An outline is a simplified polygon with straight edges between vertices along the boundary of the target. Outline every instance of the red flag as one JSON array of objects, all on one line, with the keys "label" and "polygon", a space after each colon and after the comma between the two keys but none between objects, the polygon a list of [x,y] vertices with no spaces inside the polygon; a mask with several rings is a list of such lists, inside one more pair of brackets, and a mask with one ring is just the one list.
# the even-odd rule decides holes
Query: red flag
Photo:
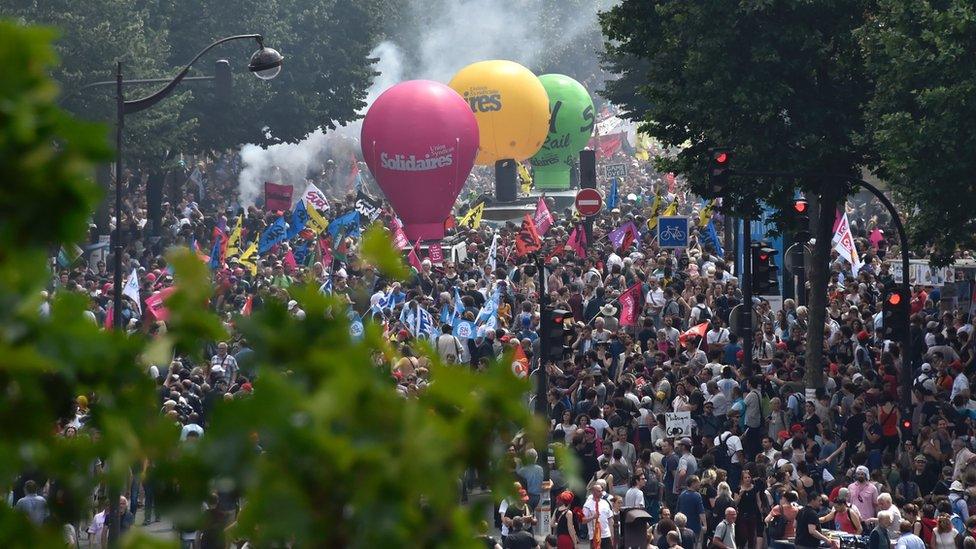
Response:
[{"label": "red flag", "polygon": [[541,240],[532,217],[528,214],[525,214],[522,225],[521,230],[517,236],[515,243],[516,249],[519,256],[524,256],[531,252],[541,249]]},{"label": "red flag", "polygon": [[297,267],[297,262],[292,251],[290,248],[283,258],[283,265],[288,272],[294,271]]},{"label": "red flag", "polygon": [[246,300],[241,310],[240,314],[243,316],[251,316],[253,305],[253,295],[249,295]]},{"label": "red flag", "polygon": [[565,244],[560,243],[552,250],[546,258],[546,263],[550,262],[553,257],[561,257],[565,250]]},{"label": "red flag", "polygon": [[637,283],[620,295],[618,299],[621,305],[619,324],[622,326],[632,326],[636,325],[641,294],[641,284]]},{"label": "red flag", "polygon": [[693,327],[679,335],[679,343],[683,345],[690,339],[695,337],[704,338],[710,323],[706,321]]},{"label": "red flag", "polygon": [[622,148],[623,141],[625,138],[625,133],[614,133],[616,134],[601,135],[595,136],[589,140],[588,147],[595,150],[598,158],[605,159],[611,157]]},{"label": "red flag", "polygon": [[632,224],[628,226],[621,245],[620,250],[624,252],[628,250],[635,240],[636,236]]},{"label": "red flag", "polygon": [[444,223],[444,227],[445,231],[450,230],[448,229],[456,228],[456,222],[455,217],[451,214],[449,214]]},{"label": "red flag", "polygon": [[421,240],[418,238],[414,245],[408,254],[408,263],[415,269],[419,272],[421,270],[422,266],[421,262],[417,253]]},{"label": "red flag", "polygon": [[544,235],[553,224],[554,220],[543,197],[540,196],[537,205],[534,215],[534,222],[540,235]]},{"label": "red flag", "polygon": [[163,302],[177,289],[172,286],[163,289],[156,293],[145,299],[146,313],[156,320],[163,321],[169,320],[170,312]]},{"label": "red flag", "polygon": [[277,184],[269,182],[265,182],[265,208],[267,211],[280,210],[289,210],[291,207],[292,195],[294,190],[293,186]]},{"label": "red flag", "polygon": [[350,170],[347,181],[347,186],[350,190],[354,189],[355,184],[360,174],[360,170],[356,156],[352,154],[351,159],[352,164]]},{"label": "red flag", "polygon": [[576,226],[570,234],[566,246],[575,252],[581,258],[586,256],[586,244],[587,246],[585,230],[581,226]]},{"label": "red flag", "polygon": [[111,306],[107,309],[104,324],[104,329],[112,329],[114,325],[114,306]]}]

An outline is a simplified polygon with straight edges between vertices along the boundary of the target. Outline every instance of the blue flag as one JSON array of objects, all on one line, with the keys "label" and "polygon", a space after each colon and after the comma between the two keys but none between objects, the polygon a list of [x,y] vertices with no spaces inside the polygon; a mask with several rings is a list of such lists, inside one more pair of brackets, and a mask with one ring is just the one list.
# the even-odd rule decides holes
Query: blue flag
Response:
[{"label": "blue flag", "polygon": [[334,242],[345,236],[359,237],[360,233],[360,213],[356,210],[352,210],[334,219],[329,225],[327,230],[332,237]]},{"label": "blue flag", "polygon": [[215,239],[213,247],[211,251],[209,266],[211,270],[216,270],[220,269],[222,263],[221,258],[221,253],[223,238],[225,238],[221,235]]},{"label": "blue flag", "polygon": [[418,304],[417,307],[417,312],[414,336],[419,338],[421,337],[430,338],[435,332],[436,328],[434,319],[432,315]]},{"label": "blue flag", "polygon": [[475,338],[478,330],[473,322],[458,319],[453,322],[453,335],[462,340]]},{"label": "blue flag", "polygon": [[496,288],[481,309],[476,319],[476,323],[480,324],[489,320],[497,317],[497,311],[500,297],[499,290]]},{"label": "blue flag", "polygon": [[460,318],[463,314],[466,308],[461,298],[459,291],[457,287],[454,288],[454,306],[453,317]]},{"label": "blue flag", "polygon": [[445,303],[442,307],[440,312],[439,319],[441,324],[450,324],[452,319],[452,315],[448,304]]},{"label": "blue flag", "polygon": [[287,239],[287,225],[283,217],[279,217],[275,222],[265,229],[260,238],[259,243],[258,253],[262,254],[275,245]]},{"label": "blue flag", "polygon": [[309,243],[305,242],[306,243],[296,246],[293,252],[295,257],[296,263],[303,265],[308,255]]},{"label": "blue flag", "polygon": [[331,295],[333,292],[333,282],[331,274],[327,276],[327,277],[324,283],[320,287],[319,292],[324,295]]},{"label": "blue flag", "polygon": [[[305,227],[309,218],[304,200],[300,200],[295,207],[292,214],[291,222],[288,228],[287,235],[287,239],[291,239],[298,235]],[[296,256],[296,261],[300,262]]]},{"label": "blue flag", "polygon": [[709,239],[712,243],[715,249],[718,256],[724,258],[724,249],[721,242],[714,224],[714,220],[710,220],[706,228],[706,234]]},{"label": "blue flag", "polygon": [[619,199],[618,194],[618,187],[617,178],[613,178],[611,181],[611,185],[606,202],[606,209],[611,210],[616,207]]}]

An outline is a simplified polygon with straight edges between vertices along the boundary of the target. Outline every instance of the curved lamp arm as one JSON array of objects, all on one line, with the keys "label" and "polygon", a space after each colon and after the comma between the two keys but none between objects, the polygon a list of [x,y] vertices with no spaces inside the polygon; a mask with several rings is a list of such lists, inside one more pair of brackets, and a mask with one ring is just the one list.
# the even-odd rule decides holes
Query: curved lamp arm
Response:
[{"label": "curved lamp arm", "polygon": [[194,63],[210,50],[219,45],[227,42],[244,39],[253,39],[257,41],[259,45],[263,47],[263,37],[259,34],[245,34],[226,37],[216,41],[203,49],[188,63],[184,67],[172,80],[161,89],[150,95],[140,99],[124,102],[123,110],[123,114],[129,114],[142,111],[151,107],[170,94],[173,90],[186,76]]}]

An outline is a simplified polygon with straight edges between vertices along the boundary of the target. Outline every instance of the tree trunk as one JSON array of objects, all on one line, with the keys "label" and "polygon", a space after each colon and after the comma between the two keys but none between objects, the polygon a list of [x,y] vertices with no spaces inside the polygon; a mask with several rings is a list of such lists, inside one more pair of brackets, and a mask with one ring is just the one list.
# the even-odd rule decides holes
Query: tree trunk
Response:
[{"label": "tree trunk", "polygon": [[805,374],[804,381],[808,393],[806,398],[812,398],[812,392],[824,386],[824,361],[823,356],[826,312],[827,308],[827,288],[829,277],[829,265],[833,225],[838,202],[844,191],[834,183],[828,182],[818,197],[815,213],[816,217],[813,234],[816,240],[812,250],[810,267],[807,276],[810,286],[808,310],[807,346],[805,356]]}]

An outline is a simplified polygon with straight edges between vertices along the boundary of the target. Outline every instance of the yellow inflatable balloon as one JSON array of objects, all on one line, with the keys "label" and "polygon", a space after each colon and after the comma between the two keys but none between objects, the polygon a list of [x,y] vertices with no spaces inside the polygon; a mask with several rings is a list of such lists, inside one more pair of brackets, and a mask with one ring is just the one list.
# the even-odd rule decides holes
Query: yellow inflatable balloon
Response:
[{"label": "yellow inflatable balloon", "polygon": [[515,62],[502,60],[493,60],[474,63],[460,70],[448,85],[466,99],[478,122],[480,137],[480,144],[476,164],[483,165],[493,165],[497,160],[508,159],[523,160],[531,157],[543,146],[549,130],[549,101],[547,92],[540,81],[529,69]]}]

